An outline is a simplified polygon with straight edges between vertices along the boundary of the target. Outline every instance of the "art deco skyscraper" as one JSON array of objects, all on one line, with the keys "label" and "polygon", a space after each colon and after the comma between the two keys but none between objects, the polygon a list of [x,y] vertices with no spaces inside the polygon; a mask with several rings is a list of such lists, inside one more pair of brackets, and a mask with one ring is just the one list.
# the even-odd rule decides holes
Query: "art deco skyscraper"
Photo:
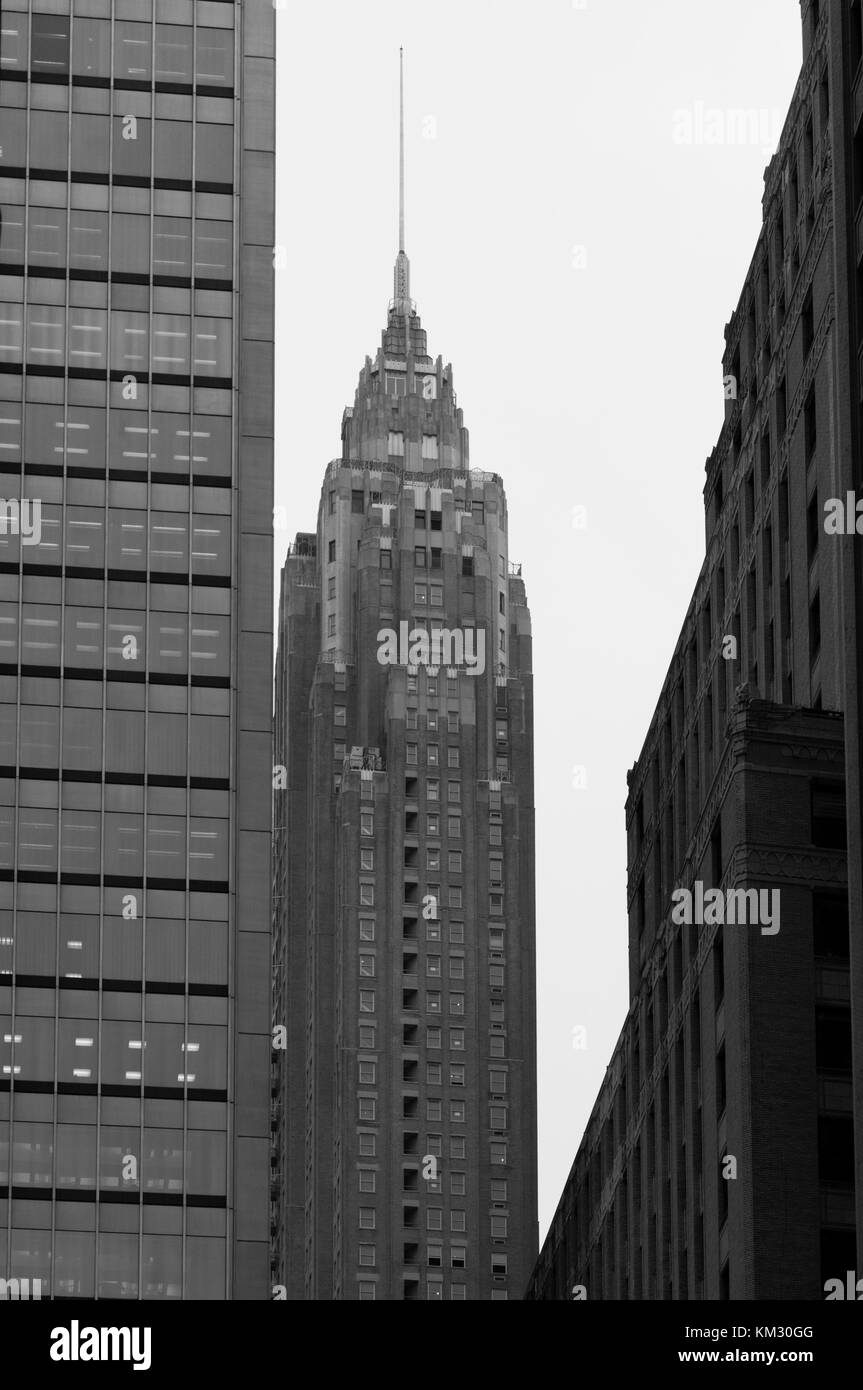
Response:
[{"label": "art deco skyscraper", "polygon": [[3,0],[0,44],[0,490],[5,521],[0,536],[0,1278],[42,1280],[42,1298],[268,1298],[268,1264],[271,699],[272,323],[274,12],[269,0],[43,0]]},{"label": "art deco skyscraper", "polygon": [[296,1299],[502,1299],[522,1296],[536,1244],[534,842],[531,638],[524,584],[508,553],[506,496],[499,476],[469,467],[468,440],[449,367],[432,358],[410,292],[403,200],[394,297],[376,358],[365,360],[354,404],[343,417],[341,456],[325,470],[316,533],[297,535],[282,575],[276,703],[276,803],[275,1023],[288,1029],[276,1082],[275,1279]]}]

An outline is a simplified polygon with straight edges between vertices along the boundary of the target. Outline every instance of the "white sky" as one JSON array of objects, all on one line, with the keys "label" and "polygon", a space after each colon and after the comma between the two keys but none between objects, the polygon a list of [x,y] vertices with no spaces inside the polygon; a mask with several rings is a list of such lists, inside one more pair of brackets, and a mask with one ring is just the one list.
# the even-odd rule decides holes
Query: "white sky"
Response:
[{"label": "white sky", "polygon": [[[551,1219],[628,1007],[624,808],[627,771],[640,752],[704,553],[703,467],[721,429],[723,328],[736,304],[760,228],[763,173],[793,92],[802,52],[799,0],[587,0],[439,0],[433,5],[412,0],[278,0],[278,242],[287,263],[276,275],[276,505],[287,509],[287,529],[276,532],[276,575],[295,531],[314,531],[323,469],[340,451],[340,425],[365,357],[377,350],[390,296],[397,243],[398,47],[406,47],[407,248],[416,300],[432,353],[450,361],[471,437],[471,466],[501,473],[509,497],[510,559],[522,562],[534,633],[537,884],[540,1237]],[[747,143],[732,118],[726,143],[681,145],[673,138],[675,111],[696,112],[750,111],[757,142]],[[575,506],[587,507],[587,530],[572,529]],[[586,767],[587,790],[572,789],[574,766]],[[572,1032],[587,1028],[587,1049],[573,1049]]]}]

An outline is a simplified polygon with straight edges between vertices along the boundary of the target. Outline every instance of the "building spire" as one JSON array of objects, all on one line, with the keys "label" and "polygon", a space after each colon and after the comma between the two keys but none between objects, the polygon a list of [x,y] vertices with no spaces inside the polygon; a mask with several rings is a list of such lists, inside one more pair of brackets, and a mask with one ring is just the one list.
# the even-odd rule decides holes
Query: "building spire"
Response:
[{"label": "building spire", "polygon": [[405,251],[405,137],[404,114],[404,79],[403,48],[400,48],[400,141],[399,164],[399,249],[395,267],[393,308],[399,313],[409,316],[412,309],[410,297],[410,270],[409,261]]}]

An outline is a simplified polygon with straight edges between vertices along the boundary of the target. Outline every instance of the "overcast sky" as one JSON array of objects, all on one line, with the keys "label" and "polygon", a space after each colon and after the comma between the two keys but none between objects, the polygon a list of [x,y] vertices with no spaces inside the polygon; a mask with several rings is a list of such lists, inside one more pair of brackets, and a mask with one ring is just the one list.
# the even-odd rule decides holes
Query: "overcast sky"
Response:
[{"label": "overcast sky", "polygon": [[[398,47],[406,47],[407,248],[416,300],[432,353],[450,363],[470,434],[472,467],[501,473],[509,499],[509,558],[522,562],[534,635],[537,885],[540,1236],[551,1220],[628,1007],[624,807],[627,771],[640,752],[704,554],[703,467],[722,426],[722,332],[738,299],[760,227],[764,168],[775,147],[802,60],[799,0],[437,0],[434,5],[416,0],[278,0],[278,243],[287,253],[276,277],[276,504],[287,512],[287,528],[276,533],[277,568],[295,531],[314,531],[323,470],[340,452],[340,425],[366,354],[375,354],[385,322],[397,244]],[[586,529],[573,529],[575,507],[586,508]],[[586,789],[572,786],[577,766],[585,768]],[[573,1047],[575,1028],[586,1029],[586,1048]]]}]

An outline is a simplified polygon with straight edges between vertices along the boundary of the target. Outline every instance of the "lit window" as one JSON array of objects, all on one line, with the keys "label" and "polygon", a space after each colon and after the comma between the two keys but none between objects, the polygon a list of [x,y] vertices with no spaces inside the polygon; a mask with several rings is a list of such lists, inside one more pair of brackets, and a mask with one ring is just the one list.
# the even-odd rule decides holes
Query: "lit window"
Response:
[{"label": "lit window", "polygon": [[[438,681],[436,677],[427,676],[427,694],[429,698],[437,697],[438,693]],[[433,628],[437,629],[441,628],[439,623],[434,623]]]},{"label": "lit window", "polygon": [[426,830],[427,835],[432,836],[439,836],[440,832],[440,817],[436,814],[427,815]]},{"label": "lit window", "polygon": [[438,727],[438,716],[437,711],[429,709],[427,716],[427,727],[429,731],[437,731]]},{"label": "lit window", "polygon": [[437,942],[441,940],[441,922],[427,921],[426,928],[426,940],[430,942]]},{"label": "lit window", "polygon": [[441,865],[441,853],[439,849],[433,849],[429,848],[427,851],[427,871],[439,872]]},{"label": "lit window", "polygon": [[427,744],[427,762],[429,766],[439,766],[439,745],[434,743]]}]

